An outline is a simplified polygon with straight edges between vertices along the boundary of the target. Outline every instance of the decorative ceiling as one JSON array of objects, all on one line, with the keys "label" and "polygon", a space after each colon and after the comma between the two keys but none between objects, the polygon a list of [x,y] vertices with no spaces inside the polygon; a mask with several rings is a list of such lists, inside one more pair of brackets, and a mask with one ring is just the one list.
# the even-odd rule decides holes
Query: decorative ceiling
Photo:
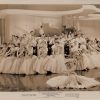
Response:
[{"label": "decorative ceiling", "polygon": [[41,4],[43,5],[37,4],[32,4],[28,5],[24,4],[0,4],[0,10],[7,9],[15,9],[28,10],[33,10],[46,11],[66,11],[79,9],[83,6],[81,5],[65,5],[67,4],[63,5],[54,5],[56,4],[51,5],[47,4],[48,5],[44,4],[45,5]]},{"label": "decorative ceiling", "polygon": [[47,4],[29,4],[31,5],[23,4],[0,4],[0,16],[2,16],[14,14],[25,15],[40,16],[51,16],[55,17],[64,16],[71,16],[75,18],[76,17],[77,17],[81,20],[88,19],[88,20],[91,19],[100,19],[100,4],[92,5],[86,5],[72,4],[74,5],[70,4],[72,5],[64,4],[63,5],[57,4],[58,5],[54,4],[53,5]]}]

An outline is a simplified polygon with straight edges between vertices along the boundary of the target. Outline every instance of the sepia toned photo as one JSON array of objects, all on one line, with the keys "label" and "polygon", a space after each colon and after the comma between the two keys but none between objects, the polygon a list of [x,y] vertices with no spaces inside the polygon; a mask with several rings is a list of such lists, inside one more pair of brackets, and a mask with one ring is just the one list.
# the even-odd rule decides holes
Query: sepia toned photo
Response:
[{"label": "sepia toned photo", "polygon": [[92,91],[100,91],[100,4],[65,4],[61,5],[51,4],[29,4],[31,5],[25,4],[0,4],[0,92],[23,92],[52,91]]}]

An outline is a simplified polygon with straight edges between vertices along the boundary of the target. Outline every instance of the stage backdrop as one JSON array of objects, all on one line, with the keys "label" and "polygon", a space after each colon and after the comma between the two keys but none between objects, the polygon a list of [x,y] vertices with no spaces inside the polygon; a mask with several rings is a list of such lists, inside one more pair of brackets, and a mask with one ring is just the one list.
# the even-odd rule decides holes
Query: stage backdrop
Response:
[{"label": "stage backdrop", "polygon": [[29,33],[30,31],[35,30],[36,33],[38,34],[39,27],[42,25],[44,26],[44,29],[46,34],[61,33],[61,31],[62,25],[66,25],[68,27],[75,25],[80,29],[82,30],[85,35],[91,37],[89,38],[93,38],[95,37],[100,38],[100,20],[79,20],[77,23],[77,20],[72,20],[74,19],[70,16],[56,17],[51,17],[41,16],[43,17],[35,16],[19,15],[9,15],[5,17],[5,37],[4,37],[6,42],[7,42],[12,38],[10,37],[14,34],[21,35],[25,33]]},{"label": "stage backdrop", "polygon": [[79,21],[80,25],[80,28],[86,35],[92,39],[94,39],[94,37],[99,38],[100,40],[100,20],[81,20]]},{"label": "stage backdrop", "polygon": [[75,19],[77,20],[74,19],[70,16],[63,16],[63,21],[62,19],[63,23],[62,21],[63,25],[65,25],[69,27],[75,25],[77,29],[78,28],[80,31],[81,29],[83,33],[88,37],[92,39],[96,38],[95,37],[100,39],[100,20],[79,20]]},{"label": "stage backdrop", "polygon": [[45,26],[44,27],[45,33],[59,32],[61,31],[62,23],[62,17],[48,17],[42,16],[44,17],[35,16],[21,15],[8,15],[10,16],[6,16],[5,20],[6,19],[5,25],[6,23],[6,33],[8,37],[9,38],[5,38],[7,39],[7,42],[10,37],[11,39],[11,35],[16,34],[21,35],[25,33],[29,33],[30,31],[35,30],[37,33],[37,29],[38,31],[41,25]]}]

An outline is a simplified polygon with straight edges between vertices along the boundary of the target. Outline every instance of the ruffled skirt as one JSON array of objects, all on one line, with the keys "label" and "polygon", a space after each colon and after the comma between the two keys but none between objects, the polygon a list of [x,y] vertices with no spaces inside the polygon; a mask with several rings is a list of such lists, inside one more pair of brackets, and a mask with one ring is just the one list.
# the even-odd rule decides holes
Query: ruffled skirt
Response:
[{"label": "ruffled skirt", "polygon": [[52,54],[49,58],[48,63],[44,66],[46,67],[44,67],[46,71],[51,71],[53,73],[66,73],[67,69],[66,65],[65,64],[65,60],[63,56],[62,55],[58,55],[52,56]]},{"label": "ruffled skirt", "polygon": [[94,78],[90,78],[83,76],[73,75],[69,75],[71,76],[58,76],[50,79],[46,82],[48,86],[53,87],[59,88],[57,87],[62,88],[77,88],[75,89],[84,88],[89,88],[95,86],[100,85],[100,82],[96,81]]},{"label": "ruffled skirt", "polygon": [[15,58],[16,57],[3,57],[0,62],[0,73],[9,73],[11,69],[13,62]]}]

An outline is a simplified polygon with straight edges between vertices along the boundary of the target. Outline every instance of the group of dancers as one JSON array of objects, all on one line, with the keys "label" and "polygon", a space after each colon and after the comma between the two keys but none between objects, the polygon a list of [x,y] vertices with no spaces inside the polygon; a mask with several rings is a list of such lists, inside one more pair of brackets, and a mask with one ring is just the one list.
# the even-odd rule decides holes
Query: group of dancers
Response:
[{"label": "group of dancers", "polygon": [[[63,33],[59,36],[56,35],[51,37],[46,37],[43,30],[41,28],[40,33],[41,31],[40,37],[36,37],[30,33],[28,34],[23,34],[21,37],[13,35],[12,38],[12,40],[8,43],[3,43],[0,47],[0,73],[13,74],[24,74],[28,75],[33,74],[49,74],[53,73],[60,74],[67,74],[67,76],[58,76],[51,79],[47,81],[47,84],[52,87],[66,88],[70,87],[75,88],[82,88],[94,86],[100,84],[99,82],[98,82],[94,79],[76,75],[75,70],[87,70],[100,67],[100,61],[99,63],[100,55],[100,49],[98,43],[100,41],[95,40],[91,40],[87,38],[84,37],[84,34],[79,33],[77,34],[65,34]],[[70,65],[70,69],[69,67]]]}]

